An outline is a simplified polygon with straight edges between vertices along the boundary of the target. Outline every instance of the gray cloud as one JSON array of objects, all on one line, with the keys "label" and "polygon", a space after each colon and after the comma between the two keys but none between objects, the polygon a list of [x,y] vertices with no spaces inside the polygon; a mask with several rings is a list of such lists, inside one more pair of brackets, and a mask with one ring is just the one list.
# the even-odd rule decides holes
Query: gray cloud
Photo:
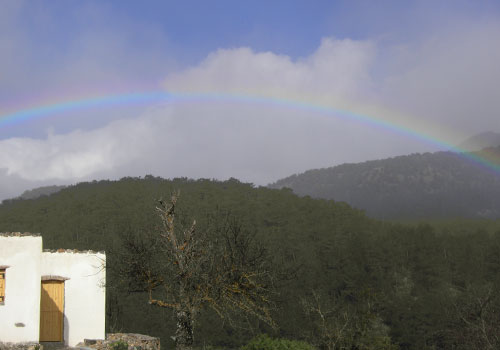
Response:
[{"label": "gray cloud", "polygon": [[500,60],[500,47],[497,42],[500,35],[500,20],[486,20],[473,22],[462,20],[453,23],[446,29],[419,43],[410,43],[402,47],[392,48],[388,51],[392,54],[389,63],[398,69],[389,70],[386,77],[380,83],[380,97],[384,102],[427,121],[436,128],[440,128],[463,138],[469,137],[473,133],[477,133],[489,130],[496,131],[500,130],[500,116],[498,111],[500,71],[498,64]]}]

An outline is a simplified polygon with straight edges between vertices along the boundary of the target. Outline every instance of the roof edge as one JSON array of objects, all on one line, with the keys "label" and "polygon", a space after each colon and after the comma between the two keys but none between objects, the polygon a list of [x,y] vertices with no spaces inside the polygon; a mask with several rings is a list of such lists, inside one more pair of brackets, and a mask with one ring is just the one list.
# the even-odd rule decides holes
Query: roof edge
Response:
[{"label": "roof edge", "polygon": [[64,253],[83,254],[101,254],[105,255],[105,251],[82,250],[81,251],[76,249],[65,249],[62,248],[58,249],[43,249],[43,253]]},{"label": "roof edge", "polygon": [[36,233],[24,232],[25,233],[20,232],[0,232],[0,237],[40,237],[42,236],[38,233]]},{"label": "roof edge", "polygon": [[71,278],[55,275],[45,275],[41,277],[42,282],[43,281],[49,281],[53,280],[58,281],[65,281],[70,279]]}]

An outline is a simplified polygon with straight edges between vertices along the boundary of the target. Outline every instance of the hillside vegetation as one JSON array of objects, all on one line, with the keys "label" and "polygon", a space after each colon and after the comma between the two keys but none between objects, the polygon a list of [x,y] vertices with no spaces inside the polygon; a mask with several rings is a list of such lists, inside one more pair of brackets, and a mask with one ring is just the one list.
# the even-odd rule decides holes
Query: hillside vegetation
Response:
[{"label": "hillside vegetation", "polygon": [[[484,166],[476,164],[453,152],[439,152],[435,153],[415,154],[354,164],[345,164],[328,168],[311,170],[279,180],[268,187],[273,188],[290,188],[295,193],[302,196],[308,195],[314,198],[332,199],[338,201],[343,201],[357,208],[362,209],[370,216],[382,219],[422,219],[465,218],[500,218],[500,174]],[[483,149],[479,154],[492,163],[500,165],[500,147]]]},{"label": "hillside vegetation", "polygon": [[200,316],[195,339],[197,346],[233,348],[240,346],[260,333],[308,342],[323,349],[497,349],[500,345],[498,337],[500,333],[500,296],[496,292],[500,286],[500,222],[486,220],[443,222],[435,226],[426,224],[402,225],[377,221],[344,203],[296,196],[289,189],[275,190],[245,184],[233,179],[224,182],[182,179],[168,180],[147,176],[143,178],[125,178],[118,181],[104,181],[80,184],[66,188],[50,196],[29,200],[10,200],[0,205],[0,231],[19,231],[38,232],[43,235],[45,248],[68,248],[107,250],[107,308],[106,323],[109,331],[137,332],[161,337],[162,347],[171,348],[175,326],[171,313],[149,306],[145,294],[128,292],[128,283],[113,268],[122,264],[123,242],[131,237],[147,239],[147,233],[156,232],[160,223],[155,211],[156,199],[169,197],[172,191],[179,190],[180,222],[188,222],[195,217],[201,229],[209,215],[220,212],[230,212],[248,233],[252,231],[270,254],[276,277],[272,316],[279,327],[276,331],[255,319],[238,316],[221,320],[210,310]]}]

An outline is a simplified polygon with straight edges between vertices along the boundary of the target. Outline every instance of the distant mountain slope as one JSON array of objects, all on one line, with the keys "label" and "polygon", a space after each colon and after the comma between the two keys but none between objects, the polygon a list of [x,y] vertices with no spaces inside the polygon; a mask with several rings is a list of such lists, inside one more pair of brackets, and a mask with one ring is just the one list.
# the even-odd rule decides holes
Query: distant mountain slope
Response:
[{"label": "distant mountain slope", "polygon": [[19,199],[35,199],[42,196],[47,196],[58,192],[66,187],[67,186],[60,186],[55,185],[51,186],[48,186],[40,187],[29,190],[24,191],[18,198]]},{"label": "distant mountain slope", "polygon": [[485,132],[478,134],[469,138],[457,146],[464,151],[472,152],[481,150],[487,148],[500,146],[500,133],[492,132]]},{"label": "distant mountain slope", "polygon": [[[468,217],[500,218],[500,174],[475,164],[452,152],[439,152],[435,153],[415,154],[355,164],[345,164],[329,168],[311,170],[279,180],[268,187],[275,188],[289,187],[298,195],[308,195],[315,198],[333,199],[337,201],[344,201],[353,206],[365,210],[369,216],[387,219],[406,219]],[[490,161],[500,163],[500,147],[485,149],[479,153]]]}]

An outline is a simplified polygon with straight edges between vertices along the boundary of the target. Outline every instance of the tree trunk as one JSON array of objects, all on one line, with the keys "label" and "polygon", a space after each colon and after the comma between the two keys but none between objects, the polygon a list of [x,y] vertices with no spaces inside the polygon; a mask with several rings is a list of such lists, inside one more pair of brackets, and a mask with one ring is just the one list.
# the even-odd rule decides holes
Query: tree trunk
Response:
[{"label": "tree trunk", "polygon": [[193,345],[193,321],[192,317],[191,312],[183,310],[179,310],[175,312],[177,324],[175,336],[175,342],[176,350],[191,350]]}]

